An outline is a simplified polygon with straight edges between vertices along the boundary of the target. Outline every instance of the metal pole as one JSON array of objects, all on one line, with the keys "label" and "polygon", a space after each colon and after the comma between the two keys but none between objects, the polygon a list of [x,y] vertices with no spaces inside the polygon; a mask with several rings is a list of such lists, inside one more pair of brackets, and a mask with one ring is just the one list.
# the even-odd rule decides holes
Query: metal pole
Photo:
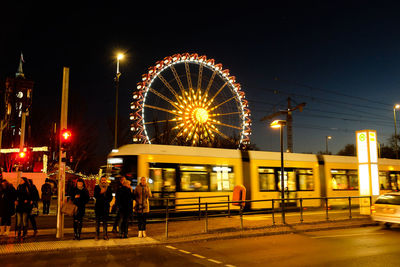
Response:
[{"label": "metal pole", "polygon": [[[61,142],[59,142],[59,162],[58,185],[58,197],[57,202],[58,200],[57,213],[57,229],[56,238],[63,238],[64,234],[64,215],[61,211],[62,205],[64,203],[65,195],[65,176],[66,156],[66,152],[61,150]],[[65,67],[64,66],[63,73],[62,100],[61,108],[60,131],[67,128],[68,102],[69,78],[69,68]]]},{"label": "metal pole", "polygon": [[228,202],[228,217],[230,217],[230,196],[229,195],[227,196]]},{"label": "metal pole", "polygon": [[303,223],[303,200],[304,199],[300,198],[300,222]]},{"label": "metal pole", "polygon": [[[21,126],[20,141],[19,150],[20,152],[23,151],[24,147],[25,132],[26,120],[26,113],[25,109],[22,113],[21,122]],[[19,162],[18,164],[17,179],[17,186],[19,185],[22,174],[22,165],[21,167]]]},{"label": "metal pole", "polygon": [[329,220],[328,211],[328,199],[329,198],[325,197],[326,212],[326,220]]},{"label": "metal pole", "polygon": [[201,197],[198,197],[198,220],[202,219],[201,218]]},{"label": "metal pole", "polygon": [[115,107],[115,123],[114,142],[114,149],[117,149],[118,147],[118,109],[119,87],[119,78],[121,74],[119,71],[119,59],[117,62],[117,71],[115,79],[116,92]]},{"label": "metal pole", "polygon": [[282,215],[282,220],[283,224],[286,224],[285,217],[285,202],[284,197],[285,199],[284,192],[285,187],[284,182],[284,163],[283,144],[283,125],[281,125],[280,130],[280,140],[281,158],[281,197]]},{"label": "metal pole", "polygon": [[240,223],[240,229],[243,230],[243,210],[242,203],[239,204],[241,204],[240,209],[240,221],[241,225]]},{"label": "metal pole", "polygon": [[166,218],[165,233],[166,239],[168,239],[168,227],[169,211],[169,199],[167,198],[166,214]]},{"label": "metal pole", "polygon": [[273,225],[275,225],[275,219],[274,204],[274,199],[272,199],[272,217]]},{"label": "metal pole", "polygon": [[205,232],[208,233],[208,204],[206,201],[205,206]]},{"label": "metal pole", "polygon": [[348,197],[349,205],[349,219],[352,219],[352,212],[351,201],[351,197]]},{"label": "metal pole", "polygon": [[395,147],[396,159],[398,159],[398,149],[397,134],[396,116],[396,108],[393,108],[394,120],[394,121],[395,137],[394,135],[395,139]]}]

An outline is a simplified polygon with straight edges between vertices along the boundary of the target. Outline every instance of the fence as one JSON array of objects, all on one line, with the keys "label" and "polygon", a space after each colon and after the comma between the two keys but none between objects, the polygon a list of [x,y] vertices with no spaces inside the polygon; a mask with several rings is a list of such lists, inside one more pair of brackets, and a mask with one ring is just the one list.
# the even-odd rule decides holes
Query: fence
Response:
[{"label": "fence", "polygon": [[[240,230],[244,230],[243,217],[246,214],[271,214],[272,220],[272,225],[276,225],[276,215],[275,204],[280,203],[280,211],[283,224],[286,224],[285,217],[286,210],[285,205],[285,201],[298,201],[299,205],[298,210],[299,208],[300,223],[304,223],[304,211],[305,207],[303,206],[305,201],[314,200],[320,200],[325,211],[325,220],[330,221],[329,212],[330,209],[329,200],[336,200],[340,199],[348,202],[348,218],[353,219],[353,214],[352,199],[368,199],[370,209],[372,200],[370,196],[343,197],[304,198],[276,199],[256,200],[234,201],[229,201],[229,200],[229,196],[225,196],[228,200],[223,202],[201,202],[201,198],[207,198],[207,197],[198,197],[198,202],[185,204],[175,204],[172,208],[168,202],[174,199],[167,198],[167,204],[164,211],[165,213],[165,237],[168,238],[170,217],[171,213],[181,211],[186,209],[176,209],[179,207],[187,207],[187,209],[193,211],[193,205],[198,205],[198,216],[201,220],[201,214],[204,213],[204,232],[209,233],[209,223],[210,209],[217,207],[226,206],[225,215],[231,216],[231,212],[230,205],[239,205],[238,215],[240,218]],[[266,211],[256,212],[258,211],[245,212],[242,207],[249,203],[254,203],[256,202],[271,202],[272,209]]]}]

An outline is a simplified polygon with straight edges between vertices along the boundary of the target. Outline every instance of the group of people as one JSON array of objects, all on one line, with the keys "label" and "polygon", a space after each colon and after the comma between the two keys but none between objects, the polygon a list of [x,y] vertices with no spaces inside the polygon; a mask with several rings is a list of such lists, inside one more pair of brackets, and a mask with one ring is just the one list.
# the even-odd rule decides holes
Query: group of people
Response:
[{"label": "group of people", "polygon": [[[146,218],[149,211],[149,198],[152,197],[151,191],[144,176],[133,191],[130,181],[121,175],[115,195],[115,206],[117,211],[117,215],[113,227],[113,233],[119,233],[119,238],[127,238],[129,222],[133,216],[134,210],[138,220],[138,237],[146,237]],[[110,204],[113,199],[113,193],[106,177],[104,175],[94,189],[95,207],[96,229],[95,239],[98,240],[100,235],[100,227],[102,224],[103,232],[103,239],[108,241],[107,221],[111,208]],[[82,179],[78,179],[76,185],[69,194],[73,203],[77,206],[77,212],[73,215],[74,237],[75,240],[80,240],[81,236],[83,219],[85,212],[85,207],[89,200],[89,194]]]},{"label": "group of people", "polygon": [[0,236],[2,235],[9,236],[11,225],[11,217],[16,214],[16,229],[18,239],[23,239],[27,236],[28,226],[28,221],[30,221],[34,232],[33,235],[36,236],[37,232],[36,216],[38,215],[38,208],[39,194],[37,189],[32,180],[25,177],[22,177],[16,190],[13,185],[1,177],[0,182],[1,183],[0,190],[0,215],[1,219],[0,223]]}]

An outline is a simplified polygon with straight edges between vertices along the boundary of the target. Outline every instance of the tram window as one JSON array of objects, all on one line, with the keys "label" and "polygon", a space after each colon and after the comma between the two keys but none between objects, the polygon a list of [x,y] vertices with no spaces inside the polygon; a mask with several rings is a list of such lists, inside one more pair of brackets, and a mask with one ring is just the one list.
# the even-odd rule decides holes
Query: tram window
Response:
[{"label": "tram window", "polygon": [[234,178],[235,178],[232,166],[212,166],[212,171],[210,175],[210,185],[211,191],[229,191],[233,190],[234,184]]},{"label": "tram window", "polygon": [[356,170],[342,170],[332,169],[331,172],[332,179],[331,183],[333,191],[334,190],[358,190],[358,175]]},{"label": "tram window", "polygon": [[208,191],[209,189],[209,177],[208,173],[207,168],[206,166],[180,166],[181,178],[181,190],[184,191]]},{"label": "tram window", "polygon": [[272,168],[258,168],[259,175],[259,179],[260,191],[276,191],[276,185],[275,174],[275,170]]},{"label": "tram window", "polygon": [[389,174],[390,179],[391,189],[394,190],[398,191],[399,189],[400,177],[400,173],[398,172],[390,172],[390,176]]},{"label": "tram window", "polygon": [[307,191],[314,190],[314,181],[313,170],[311,169],[299,169],[297,170],[299,182],[299,190],[303,191]]},{"label": "tram window", "polygon": [[152,167],[154,168],[150,168],[150,178],[152,181],[152,183],[149,183],[150,189],[153,191],[175,191],[176,186],[175,185],[175,181],[176,177],[175,172],[176,172],[174,168],[162,168]]},{"label": "tram window", "polygon": [[380,189],[383,190],[390,190],[391,188],[390,182],[390,178],[387,171],[380,171],[379,174]]}]

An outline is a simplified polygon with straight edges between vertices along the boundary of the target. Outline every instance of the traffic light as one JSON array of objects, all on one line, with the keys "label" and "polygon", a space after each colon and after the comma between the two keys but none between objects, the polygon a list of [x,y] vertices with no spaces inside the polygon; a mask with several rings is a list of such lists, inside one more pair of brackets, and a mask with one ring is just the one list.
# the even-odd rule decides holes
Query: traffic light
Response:
[{"label": "traffic light", "polygon": [[61,149],[65,151],[70,149],[72,137],[71,131],[67,129],[63,129],[61,132],[61,139],[60,141],[61,145]]},{"label": "traffic light", "polygon": [[30,156],[31,149],[25,147],[16,154],[16,161],[19,163],[23,163],[27,162]]}]

